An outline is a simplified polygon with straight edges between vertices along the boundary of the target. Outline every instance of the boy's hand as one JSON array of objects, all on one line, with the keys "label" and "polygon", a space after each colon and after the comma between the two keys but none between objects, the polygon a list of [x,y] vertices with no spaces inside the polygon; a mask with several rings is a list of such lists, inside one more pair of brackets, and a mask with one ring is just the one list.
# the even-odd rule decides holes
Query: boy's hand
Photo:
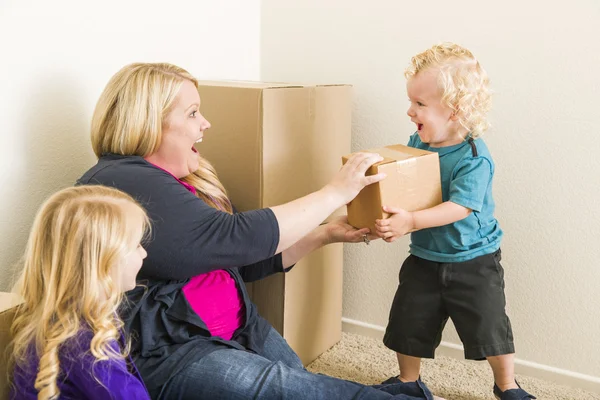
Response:
[{"label": "boy's hand", "polygon": [[414,230],[414,221],[412,213],[400,208],[384,206],[383,210],[388,213],[393,214],[389,217],[384,219],[377,219],[375,225],[375,233],[389,243],[393,242],[398,238]]}]

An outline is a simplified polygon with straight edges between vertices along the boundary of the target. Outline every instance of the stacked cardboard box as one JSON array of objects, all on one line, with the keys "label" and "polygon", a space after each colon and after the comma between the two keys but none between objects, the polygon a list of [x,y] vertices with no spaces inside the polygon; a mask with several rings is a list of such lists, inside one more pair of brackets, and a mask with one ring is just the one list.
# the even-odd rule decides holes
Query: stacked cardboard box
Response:
[{"label": "stacked cardboard box", "polygon": [[[235,207],[240,211],[276,206],[296,199],[323,187],[340,168],[339,159],[350,151],[351,129],[352,87],[345,85],[305,85],[252,82],[201,82],[200,93],[202,103],[201,112],[212,124],[202,143],[197,145],[197,150],[213,164]],[[289,273],[275,275],[249,285],[253,301],[257,304],[260,314],[273,324],[298,354],[305,366],[341,339],[343,249],[341,243],[324,247],[301,260]]]}]

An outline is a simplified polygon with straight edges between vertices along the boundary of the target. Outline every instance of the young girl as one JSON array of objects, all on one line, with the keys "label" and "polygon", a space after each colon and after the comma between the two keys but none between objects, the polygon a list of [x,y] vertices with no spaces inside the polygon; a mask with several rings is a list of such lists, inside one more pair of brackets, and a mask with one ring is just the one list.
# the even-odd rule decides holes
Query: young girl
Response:
[{"label": "young girl", "polygon": [[35,219],[26,249],[23,271],[16,288],[25,301],[18,309],[11,329],[13,337],[11,365],[13,369],[11,399],[151,399],[128,353],[128,345],[121,332],[122,323],[116,314],[124,292],[136,286],[136,276],[147,253],[140,243],[149,225],[145,211],[128,195],[113,188],[92,185],[68,188],[53,195],[42,206]]},{"label": "young girl", "polygon": [[494,395],[501,400],[535,399],[515,382],[513,337],[509,319],[505,312],[504,282],[500,246],[503,233],[494,215],[495,206],[492,194],[492,182],[495,170],[493,159],[481,136],[488,126],[486,116],[491,104],[488,76],[470,51],[453,43],[443,43],[413,57],[406,73],[410,106],[407,113],[418,129],[407,145],[417,148],[437,152],[440,160],[443,204],[425,210],[410,212],[397,208],[383,207],[391,216],[376,222],[377,233],[389,243],[411,231],[410,256],[405,260],[400,272],[400,281],[392,307],[384,341],[386,346],[397,352],[401,376],[387,381],[414,381],[419,378],[421,357],[433,358],[447,320],[451,317],[464,346],[465,358],[476,360],[487,359],[494,373]]}]

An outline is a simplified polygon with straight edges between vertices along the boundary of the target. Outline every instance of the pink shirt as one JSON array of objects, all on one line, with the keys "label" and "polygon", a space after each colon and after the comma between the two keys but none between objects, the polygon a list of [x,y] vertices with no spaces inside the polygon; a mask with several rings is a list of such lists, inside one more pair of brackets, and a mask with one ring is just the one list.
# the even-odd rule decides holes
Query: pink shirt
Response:
[{"label": "pink shirt", "polygon": [[[245,316],[245,309],[242,296],[233,277],[225,270],[215,270],[192,278],[182,289],[185,296],[192,309],[196,312],[206,325],[212,336],[217,336],[229,341],[237,329],[243,325]],[[196,194],[195,188],[173,176],[181,184],[191,192]],[[158,168],[168,173],[169,172],[153,164]]]}]

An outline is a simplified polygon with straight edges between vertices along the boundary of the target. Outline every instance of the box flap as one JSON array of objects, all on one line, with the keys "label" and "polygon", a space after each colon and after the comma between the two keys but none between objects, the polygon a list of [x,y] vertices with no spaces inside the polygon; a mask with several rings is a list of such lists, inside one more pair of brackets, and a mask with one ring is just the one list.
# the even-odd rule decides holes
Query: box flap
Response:
[{"label": "box flap", "polygon": [[245,88],[259,89],[278,88],[303,87],[302,85],[287,83],[266,82],[254,81],[242,81],[228,80],[218,81],[209,80],[205,81],[200,81],[198,82],[200,86],[213,86],[222,87]]},{"label": "box flap", "polygon": [[381,148],[369,150],[366,151],[369,152],[377,153],[385,158],[374,165],[381,165],[408,159],[415,158],[415,155],[410,153],[401,151],[393,150],[387,147],[383,147],[385,148]]},{"label": "box flap", "polygon": [[206,86],[229,87],[241,88],[260,89],[258,90],[269,89],[294,88],[317,87],[346,86],[352,86],[348,84],[307,84],[297,83],[275,82],[248,81],[238,80],[225,80],[221,81],[209,80],[204,81],[199,81],[199,86]]},{"label": "box flap", "polygon": [[[434,154],[433,152],[414,148],[407,146],[399,144],[395,145],[391,145],[381,148],[367,149],[360,152],[365,152],[376,153],[380,155],[385,159],[375,164],[369,169],[368,174],[375,173],[376,167],[390,163],[412,159],[423,156]],[[343,162],[345,163],[353,153],[343,156]]]}]

